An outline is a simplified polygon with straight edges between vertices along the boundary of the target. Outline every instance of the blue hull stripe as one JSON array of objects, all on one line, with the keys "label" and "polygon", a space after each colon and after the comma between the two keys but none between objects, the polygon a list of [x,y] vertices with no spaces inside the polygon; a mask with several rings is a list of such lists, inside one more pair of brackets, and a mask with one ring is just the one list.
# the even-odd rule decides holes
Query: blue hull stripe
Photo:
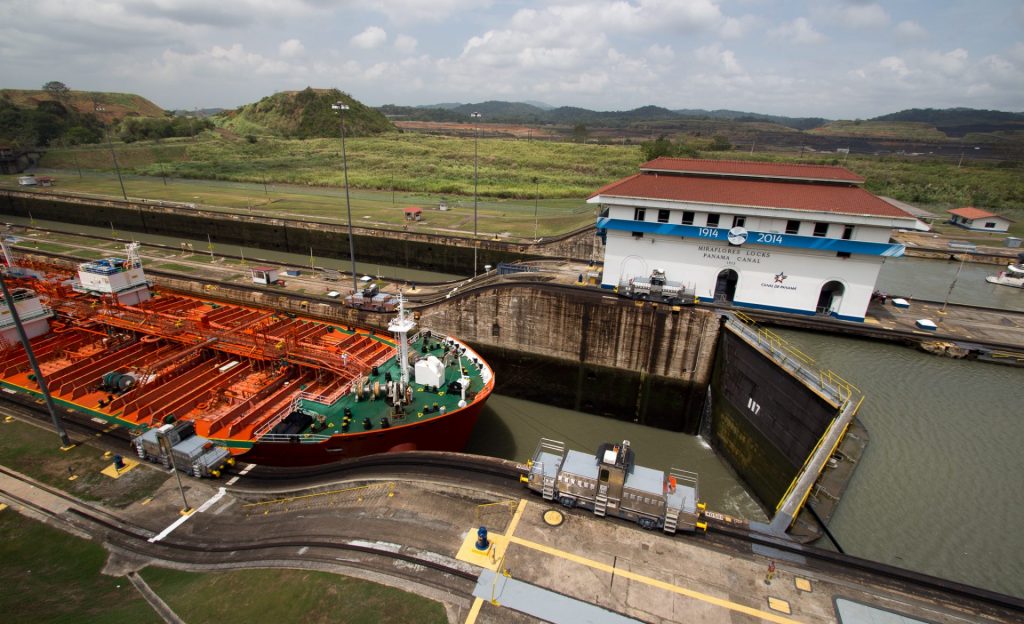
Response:
[{"label": "blue hull stripe", "polygon": [[[856,254],[889,257],[898,257],[903,255],[905,249],[904,245],[830,238],[750,231],[745,244],[761,246],[841,252]],[[729,229],[720,227],[716,228],[616,219],[601,216],[596,223],[599,230],[607,229],[620,231],[639,232],[676,237],[727,242]]]}]

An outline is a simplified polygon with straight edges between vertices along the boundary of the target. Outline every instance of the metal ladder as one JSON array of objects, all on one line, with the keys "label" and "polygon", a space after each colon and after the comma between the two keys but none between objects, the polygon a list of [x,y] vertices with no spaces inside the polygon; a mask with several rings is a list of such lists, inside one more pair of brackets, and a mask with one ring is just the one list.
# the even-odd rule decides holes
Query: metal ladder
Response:
[{"label": "metal ladder", "polygon": [[544,500],[554,500],[555,490],[554,485],[555,481],[553,477],[544,477],[542,492],[542,496]]},{"label": "metal ladder", "polygon": [[678,520],[678,513],[670,515],[666,514],[664,526],[663,528],[665,533],[672,534],[676,532]]},{"label": "metal ladder", "polygon": [[595,499],[594,514],[598,516],[605,516],[608,500],[606,494],[602,493],[597,495]]}]

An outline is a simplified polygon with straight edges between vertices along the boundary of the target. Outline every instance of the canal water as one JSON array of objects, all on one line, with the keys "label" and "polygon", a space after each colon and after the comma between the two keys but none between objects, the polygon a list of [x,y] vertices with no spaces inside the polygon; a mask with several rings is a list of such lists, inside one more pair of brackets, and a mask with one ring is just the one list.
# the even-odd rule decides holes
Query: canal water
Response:
[{"label": "canal water", "polygon": [[[1024,399],[1024,370],[941,358],[899,346],[792,331],[778,331],[804,351],[858,386],[867,397],[860,413],[872,439],[830,527],[842,547],[851,554],[1017,596],[1024,597],[1024,540],[1019,532],[1024,514],[1024,455],[1016,448]],[[528,460],[541,436],[560,440],[576,450],[595,449],[601,442],[629,439],[641,464],[663,470],[678,467],[699,472],[701,494],[711,509],[754,520],[766,519],[758,504],[726,466],[700,438],[631,424],[495,394],[488,402],[467,451],[520,461]],[[877,288],[895,294],[942,302],[956,280],[948,301],[1024,311],[1024,291],[985,283],[984,277],[998,272],[999,266],[965,264],[957,277],[960,262],[903,258],[886,260]],[[360,266],[359,271],[424,282],[458,277],[384,266]],[[245,256],[308,267],[309,257],[245,248]],[[35,221],[40,226],[109,237],[110,230]],[[132,235],[143,241],[178,246],[182,239],[157,236]],[[344,270],[345,261],[315,260],[318,265]],[[215,245],[215,253],[239,254],[237,247]],[[206,240],[192,240],[195,250],[206,249]],[[6,215],[4,221],[28,224]]]}]

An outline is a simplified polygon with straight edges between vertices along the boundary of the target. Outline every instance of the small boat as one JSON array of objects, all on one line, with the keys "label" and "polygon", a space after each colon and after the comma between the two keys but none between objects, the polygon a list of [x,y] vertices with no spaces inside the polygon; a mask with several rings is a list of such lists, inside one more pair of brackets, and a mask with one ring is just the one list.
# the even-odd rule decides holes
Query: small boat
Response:
[{"label": "small boat", "polygon": [[1024,288],[1024,264],[1010,264],[1005,271],[1001,271],[998,275],[986,277],[986,281],[990,283],[1019,288]]}]

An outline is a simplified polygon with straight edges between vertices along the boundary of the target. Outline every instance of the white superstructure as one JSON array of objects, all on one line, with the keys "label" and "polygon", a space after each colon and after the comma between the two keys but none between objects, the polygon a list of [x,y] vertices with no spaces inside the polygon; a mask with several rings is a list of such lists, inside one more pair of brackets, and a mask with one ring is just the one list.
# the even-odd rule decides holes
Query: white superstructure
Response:
[{"label": "white superstructure", "polygon": [[660,158],[642,165],[640,173],[603,187],[587,201],[603,206],[597,225],[605,240],[603,287],[614,288],[623,281],[650,275],[653,268],[663,269],[666,279],[693,285],[697,299],[704,301],[727,301],[737,306],[807,314],[825,314],[846,320],[863,321],[883,258],[903,255],[903,246],[888,242],[893,228],[928,229],[922,222],[861,188],[863,179],[841,167],[666,158]]},{"label": "white superstructure", "polygon": [[134,242],[127,245],[127,258],[106,258],[91,262],[81,263],[78,268],[78,281],[73,285],[76,291],[102,296],[113,295],[124,305],[133,305],[150,299],[149,282],[144,273],[138,249],[140,243]]}]

